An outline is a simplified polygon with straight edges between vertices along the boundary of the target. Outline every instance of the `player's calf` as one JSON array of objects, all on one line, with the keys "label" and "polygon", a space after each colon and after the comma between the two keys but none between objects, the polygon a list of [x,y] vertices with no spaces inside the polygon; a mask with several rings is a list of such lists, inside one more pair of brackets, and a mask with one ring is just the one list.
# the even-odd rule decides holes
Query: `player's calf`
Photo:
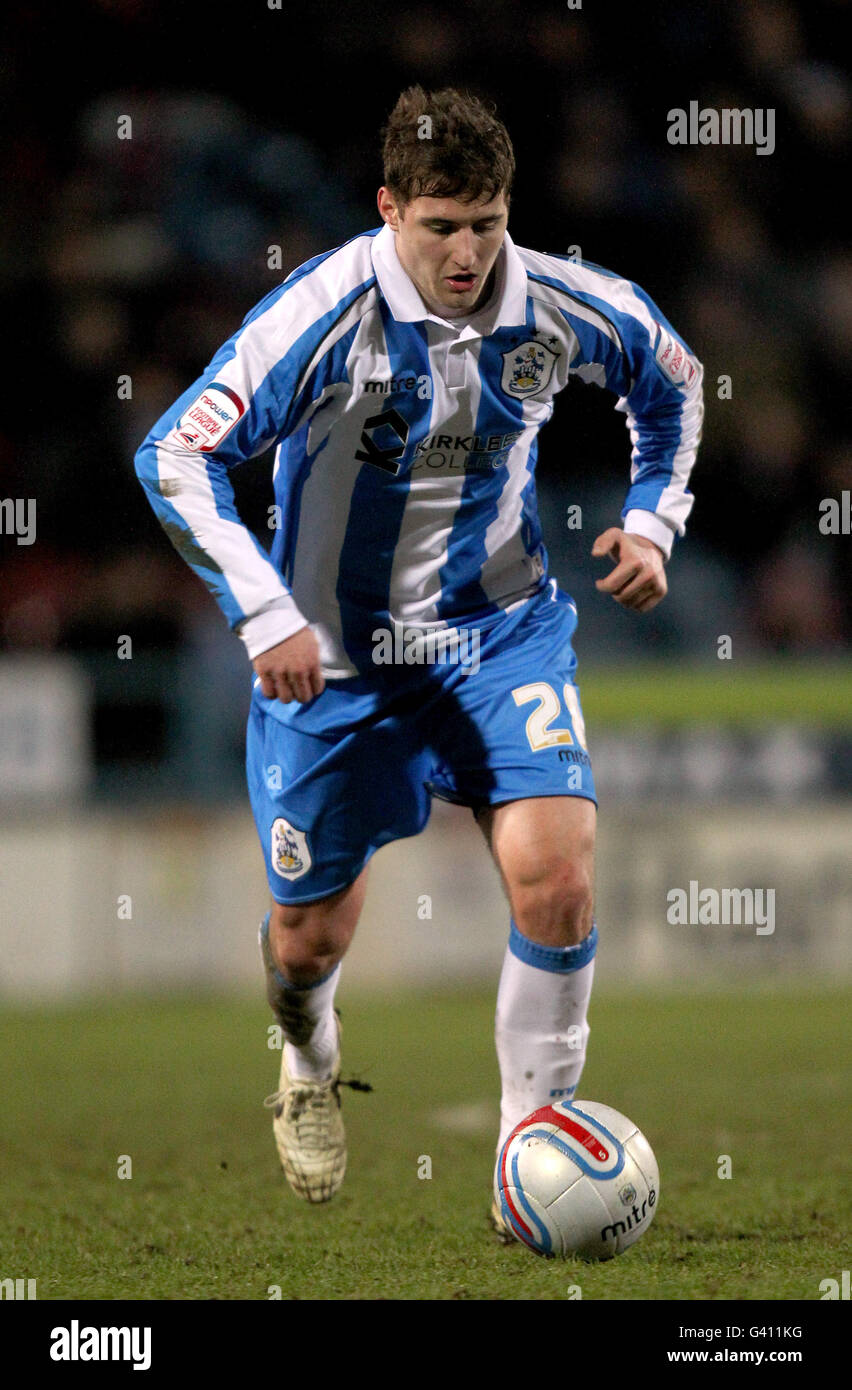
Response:
[{"label": "player's calf", "polygon": [[545,946],[526,937],[513,921],[499,985],[495,1024],[495,1038],[502,1082],[501,1123],[498,1150],[513,1127],[534,1110],[557,1099],[573,1099],[584,1067],[589,1031],[587,1012],[592,987],[597,939],[596,927],[580,944],[566,947]]},{"label": "player's calf", "polygon": [[266,980],[267,997],[284,1035],[278,1091],[264,1102],[273,1112],[273,1130],[281,1164],[295,1194],[315,1204],[333,1198],[344,1178],[347,1156],[340,1100],[340,1084],[353,1084],[364,1090],[362,1083],[342,1083],[340,1076],[339,1019],[334,1004],[341,959],[352,937],[363,897],[364,883],[362,879],[332,898],[301,905],[275,904],[261,925],[259,939]]},{"label": "player's calf", "polygon": [[333,1014],[334,1000],[340,972],[340,963],[354,933],[366,890],[366,871],[339,893],[308,903],[284,904],[275,902],[261,926],[259,938],[265,973],[268,1002],[282,1028],[291,1074],[313,1080],[328,1079],[337,1037]]}]

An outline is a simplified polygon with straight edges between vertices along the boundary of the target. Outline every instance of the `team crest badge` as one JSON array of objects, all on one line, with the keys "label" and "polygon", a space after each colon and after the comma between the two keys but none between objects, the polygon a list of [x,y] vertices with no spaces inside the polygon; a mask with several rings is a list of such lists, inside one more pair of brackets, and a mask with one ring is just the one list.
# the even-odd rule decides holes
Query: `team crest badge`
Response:
[{"label": "team crest badge", "polygon": [[520,398],[536,395],[545,389],[549,383],[558,354],[537,341],[529,340],[502,354],[504,364],[501,380],[502,389],[510,396]]},{"label": "team crest badge", "polygon": [[312,866],[312,859],[308,845],[306,833],[291,825],[284,817],[278,817],[273,823],[271,831],[271,843],[272,863],[276,873],[289,880],[295,880],[307,873]]}]

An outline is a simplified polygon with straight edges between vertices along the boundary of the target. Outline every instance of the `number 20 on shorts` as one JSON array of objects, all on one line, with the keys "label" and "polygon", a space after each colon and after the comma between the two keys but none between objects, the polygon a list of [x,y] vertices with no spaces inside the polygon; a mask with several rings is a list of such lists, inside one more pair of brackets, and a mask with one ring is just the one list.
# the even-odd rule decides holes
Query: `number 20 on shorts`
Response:
[{"label": "number 20 on shorts", "polygon": [[[537,700],[537,706],[528,717],[526,723],[526,733],[532,751],[538,751],[558,745],[570,745],[575,741],[569,729],[552,727],[553,722],[562,712],[558,695],[551,685],[545,682],[532,682],[516,688],[511,692],[517,707]],[[586,749],[585,729],[576,688],[567,681],[563,687],[563,696],[578,742]]]}]

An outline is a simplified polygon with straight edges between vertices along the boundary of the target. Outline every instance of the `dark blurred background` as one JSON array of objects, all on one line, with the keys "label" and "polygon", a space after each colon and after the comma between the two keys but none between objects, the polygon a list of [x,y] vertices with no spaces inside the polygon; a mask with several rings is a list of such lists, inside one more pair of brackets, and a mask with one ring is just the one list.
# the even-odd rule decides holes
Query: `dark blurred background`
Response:
[{"label": "dark blurred background", "polygon": [[[851,84],[839,65],[849,31],[845,0],[770,0],[650,6],[488,3],[338,5],[182,5],[169,0],[96,0],[52,7],[27,2],[8,6],[0,90],[4,108],[0,282],[8,350],[0,444],[0,497],[37,500],[37,542],[0,534],[0,649],[6,656],[71,653],[93,682],[92,735],[99,790],[133,786],[239,789],[250,666],[218,609],[161,532],[133,472],[133,453],[152,423],[192,381],[253,305],[302,261],[379,222],[374,196],[381,181],[379,129],[402,87],[456,85],[493,99],[514,140],[518,167],[509,227],[517,244],[586,258],[639,282],[705,363],[707,414],[687,540],[676,543],[667,601],[641,623],[596,594],[589,550],[597,532],[617,522],[629,478],[629,437],[609,395],[579,384],[565,391],[540,442],[539,499],[553,571],[580,606],[580,662],[649,659],[716,662],[718,634],[732,634],[737,657],[826,660],[849,652],[849,537],[820,531],[820,502],[852,487],[846,363],[852,338],[852,261],[845,236]],[[667,112],[695,100],[703,107],[775,108],[775,152],[763,157],[752,147],[670,146]],[[233,478],[243,517],[264,534],[271,456],[239,468]],[[132,637],[133,662],[115,660],[120,636]],[[567,507],[581,504],[583,530],[568,529]],[[117,139],[118,116],[132,117],[132,140]],[[281,246],[283,269],[268,269],[268,247]],[[717,395],[719,377],[731,377],[731,400]],[[132,397],[119,398],[119,377],[130,377]]]}]

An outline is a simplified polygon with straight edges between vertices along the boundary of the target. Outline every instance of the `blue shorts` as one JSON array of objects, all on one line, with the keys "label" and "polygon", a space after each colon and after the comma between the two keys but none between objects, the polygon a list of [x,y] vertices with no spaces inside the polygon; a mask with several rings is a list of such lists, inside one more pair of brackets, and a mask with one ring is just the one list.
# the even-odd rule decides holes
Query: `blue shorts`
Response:
[{"label": "blue shorts", "polygon": [[382,844],[419,833],[428,822],[432,795],[474,809],[530,797],[570,795],[597,801],[574,673],[577,661],[570,642],[577,622],[574,602],[551,582],[541,593],[488,627],[463,629],[458,649],[424,664],[377,664],[376,674],[328,682],[322,694],[306,705],[266,698],[255,683],[247,728],[247,773],[249,793],[273,898],[283,904],[312,901],[347,887]]}]

